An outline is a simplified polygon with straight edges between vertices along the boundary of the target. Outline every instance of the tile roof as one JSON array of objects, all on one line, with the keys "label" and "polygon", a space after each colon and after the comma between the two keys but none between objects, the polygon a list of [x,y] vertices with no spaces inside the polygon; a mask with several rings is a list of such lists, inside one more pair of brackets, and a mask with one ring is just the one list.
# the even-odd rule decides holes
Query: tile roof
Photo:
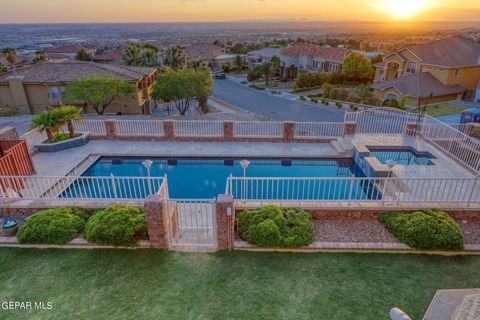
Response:
[{"label": "tile roof", "polygon": [[480,65],[480,43],[461,36],[451,36],[440,40],[421,45],[405,47],[411,51],[422,60],[423,63],[441,66],[454,67]]},{"label": "tile roof", "polygon": [[342,48],[337,48],[324,46],[320,46],[308,43],[298,45],[294,46],[281,50],[281,54],[287,56],[314,56],[321,57],[327,60],[338,61],[343,61],[350,51],[350,50]]},{"label": "tile roof", "polygon": [[466,89],[458,85],[445,85],[428,72],[421,73],[416,73],[403,77],[387,81],[375,83],[371,86],[373,89],[377,89],[381,91],[394,86],[401,94],[414,98],[427,98],[433,91],[433,96],[441,96],[464,92]]},{"label": "tile roof", "polygon": [[66,54],[52,53],[47,53],[47,57],[50,59],[69,59],[69,56],[65,55]]},{"label": "tile roof", "polygon": [[117,49],[108,50],[103,52],[99,54],[94,55],[93,58],[94,61],[106,61],[121,60],[123,55],[123,48],[115,48]]},{"label": "tile roof", "polygon": [[[137,67],[118,65],[108,65],[91,62],[73,61],[67,61],[69,62],[47,63],[34,65],[17,72],[17,75],[24,77],[23,83],[68,83],[80,78],[98,75],[105,76],[111,76],[132,82],[140,80],[142,78],[155,72],[156,68]],[[0,78],[0,83],[8,83],[8,75]]]},{"label": "tile roof", "polygon": [[94,49],[89,48],[85,48],[81,46],[77,45],[63,45],[58,47],[57,47],[47,50],[48,53],[55,53],[59,54],[66,53],[76,53],[82,49],[86,51],[90,51]]},{"label": "tile roof", "polygon": [[270,58],[274,56],[279,56],[282,49],[278,48],[263,48],[263,49],[252,51],[247,54],[248,56],[252,56],[261,57]]},{"label": "tile roof", "polygon": [[188,47],[184,50],[186,55],[190,58],[199,58],[205,60],[212,60],[216,58],[218,56],[224,54],[224,52],[223,48],[221,48],[212,44],[208,43],[195,43]]}]

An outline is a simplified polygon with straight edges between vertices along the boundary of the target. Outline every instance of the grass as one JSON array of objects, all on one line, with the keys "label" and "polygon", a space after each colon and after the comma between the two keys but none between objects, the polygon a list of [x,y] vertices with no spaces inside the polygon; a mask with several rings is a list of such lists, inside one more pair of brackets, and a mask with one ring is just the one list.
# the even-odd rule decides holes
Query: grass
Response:
[{"label": "grass", "polygon": [[0,319],[230,319],[387,319],[390,307],[398,306],[408,312],[413,319],[420,319],[426,310],[437,289],[450,288],[480,287],[480,280],[478,276],[479,256],[442,257],[421,255],[347,254],[300,254],[233,252],[223,252],[212,254],[191,254],[151,250],[100,250],[22,249],[2,248],[0,254],[0,301],[51,301],[54,305],[53,310],[34,310],[0,311]]},{"label": "grass", "polygon": [[426,111],[428,115],[435,117],[443,116],[447,115],[458,114],[462,113],[464,110],[468,109],[467,107],[463,107],[447,105],[441,105],[437,106],[429,106]]},{"label": "grass", "polygon": [[267,89],[266,88],[266,87],[262,85],[253,84],[249,86],[251,88],[262,91]]}]

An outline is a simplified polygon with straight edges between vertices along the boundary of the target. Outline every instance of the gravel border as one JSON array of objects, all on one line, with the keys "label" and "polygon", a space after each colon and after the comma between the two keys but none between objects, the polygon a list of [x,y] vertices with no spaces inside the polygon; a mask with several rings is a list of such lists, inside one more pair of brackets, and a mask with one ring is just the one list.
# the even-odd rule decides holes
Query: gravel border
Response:
[{"label": "gravel border", "polygon": [[400,243],[381,223],[374,219],[362,220],[333,220],[317,219],[313,221],[316,230],[315,241],[320,242],[339,242],[372,243]]}]

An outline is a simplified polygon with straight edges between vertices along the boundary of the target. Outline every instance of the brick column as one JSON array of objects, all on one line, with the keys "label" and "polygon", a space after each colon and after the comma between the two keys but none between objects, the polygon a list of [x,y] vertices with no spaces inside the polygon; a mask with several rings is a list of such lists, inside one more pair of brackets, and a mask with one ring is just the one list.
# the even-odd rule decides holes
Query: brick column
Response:
[{"label": "brick column", "polygon": [[234,125],[233,121],[224,121],[223,125],[224,129],[224,138],[227,140],[232,140],[234,137]]},{"label": "brick column", "polygon": [[407,122],[405,125],[405,131],[406,135],[411,136],[416,136],[420,129],[421,128],[419,124],[415,122]]},{"label": "brick column", "polygon": [[283,140],[286,142],[295,140],[294,139],[294,122],[284,122],[283,125]]},{"label": "brick column", "polygon": [[144,208],[146,213],[147,225],[148,232],[151,245],[152,248],[161,249],[168,249],[168,233],[166,221],[167,218],[166,209],[167,204],[164,200],[161,195],[150,195],[146,200],[144,204]]},{"label": "brick column", "polygon": [[357,125],[357,123],[355,122],[345,122],[344,127],[344,136],[349,135],[354,135],[356,131]]},{"label": "brick column", "polygon": [[119,124],[117,120],[113,119],[107,119],[109,120],[105,120],[104,123],[106,131],[107,138],[112,140],[118,137],[120,134]]},{"label": "brick column", "polygon": [[217,234],[218,250],[232,250],[234,243],[234,228],[235,214],[234,199],[232,195],[218,195],[216,203],[216,214],[217,230]]},{"label": "brick column", "polygon": [[164,120],[163,124],[164,126],[164,134],[165,138],[170,139],[174,139],[176,135],[175,132],[176,130],[175,125],[175,121],[173,120]]},{"label": "brick column", "polygon": [[479,139],[480,139],[480,123],[468,123],[465,130],[465,134],[471,137],[473,137]]},{"label": "brick column", "polygon": [[19,135],[17,129],[13,127],[5,127],[0,129],[0,139],[7,139],[5,140],[14,139],[19,139]]}]

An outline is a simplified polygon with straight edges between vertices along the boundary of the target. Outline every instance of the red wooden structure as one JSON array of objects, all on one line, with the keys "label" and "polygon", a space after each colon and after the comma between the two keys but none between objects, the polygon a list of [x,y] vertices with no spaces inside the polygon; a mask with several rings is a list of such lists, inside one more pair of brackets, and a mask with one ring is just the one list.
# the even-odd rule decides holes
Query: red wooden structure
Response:
[{"label": "red wooden structure", "polygon": [[[36,172],[31,156],[29,152],[27,142],[23,140],[10,139],[12,140],[0,140],[0,178],[3,176],[29,176],[35,174]],[[20,178],[2,178],[0,181],[0,193],[4,193],[10,190],[18,191],[24,187],[24,181]]]}]

